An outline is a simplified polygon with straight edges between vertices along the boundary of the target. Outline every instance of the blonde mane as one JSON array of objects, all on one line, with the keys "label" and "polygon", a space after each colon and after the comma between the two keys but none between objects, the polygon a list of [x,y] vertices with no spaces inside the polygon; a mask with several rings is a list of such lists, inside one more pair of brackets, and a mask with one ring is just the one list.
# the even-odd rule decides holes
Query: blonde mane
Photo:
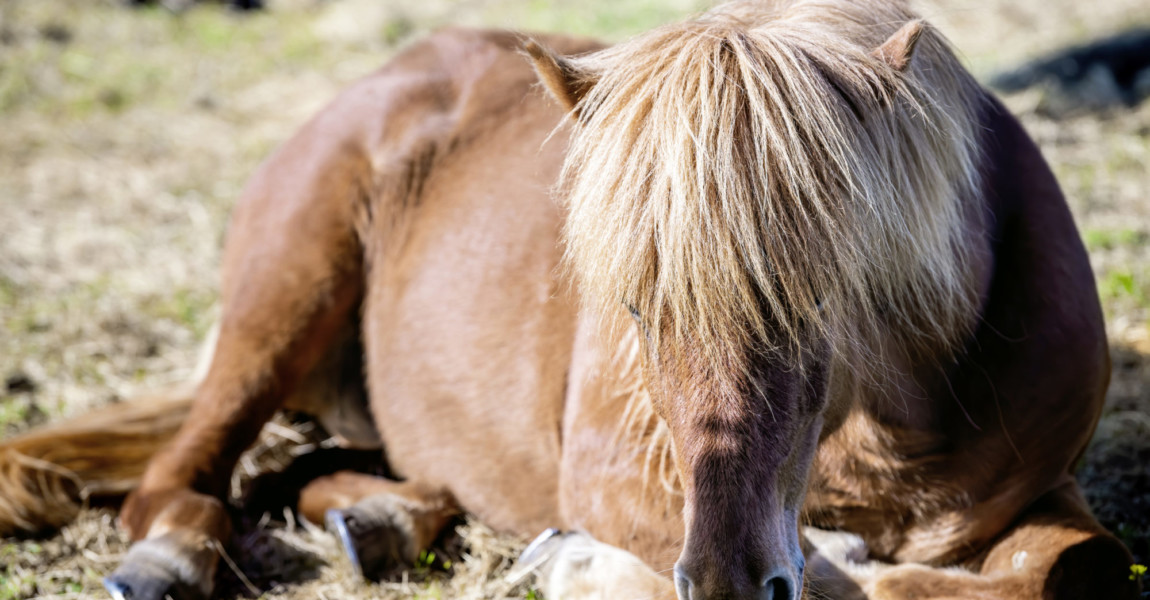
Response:
[{"label": "blonde mane", "polygon": [[978,88],[937,33],[927,28],[906,71],[898,71],[873,52],[914,14],[896,2],[799,1],[795,2],[739,2],[722,6],[690,22],[664,27],[602,51],[572,59],[569,64],[594,82],[576,107],[578,119],[560,186],[570,210],[565,229],[568,259],[587,307],[604,317],[609,332],[630,324],[628,305],[642,318],[653,350],[702,357],[712,374],[721,378],[751,352],[795,351],[816,335],[839,347],[869,340],[880,331],[920,347],[947,348],[968,331],[974,313],[966,241],[969,205],[979,181],[976,139]]},{"label": "blonde mane", "polygon": [[613,368],[615,400],[623,402],[623,415],[613,446],[619,448],[635,448],[643,451],[641,473],[642,489],[644,494],[651,489],[653,479],[665,493],[661,495],[669,503],[682,494],[670,430],[665,420],[658,416],[651,401],[649,388],[644,380],[642,348],[634,331],[626,332],[616,347],[616,352],[611,358]]}]

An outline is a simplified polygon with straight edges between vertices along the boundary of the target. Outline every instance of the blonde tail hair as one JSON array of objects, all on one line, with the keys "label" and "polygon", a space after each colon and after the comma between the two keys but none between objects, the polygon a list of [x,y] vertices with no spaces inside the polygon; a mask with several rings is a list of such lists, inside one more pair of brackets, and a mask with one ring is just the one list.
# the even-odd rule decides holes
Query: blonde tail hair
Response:
[{"label": "blonde tail hair", "polygon": [[192,388],[114,405],[55,424],[33,430],[0,442],[0,537],[21,533],[31,534],[61,527],[74,520],[81,509],[93,498],[116,498],[127,494],[137,485],[150,459],[174,436],[189,412],[193,397]]}]

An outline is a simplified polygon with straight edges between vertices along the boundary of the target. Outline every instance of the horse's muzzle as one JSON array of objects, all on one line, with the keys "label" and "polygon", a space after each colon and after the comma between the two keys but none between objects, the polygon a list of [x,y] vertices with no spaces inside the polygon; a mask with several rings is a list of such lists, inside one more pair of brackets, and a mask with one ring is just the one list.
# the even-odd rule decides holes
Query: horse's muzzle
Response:
[{"label": "horse's muzzle", "polygon": [[767,569],[755,569],[752,571],[767,572],[765,576],[753,578],[738,575],[736,569],[731,569],[730,574],[717,574],[705,575],[681,561],[674,567],[674,577],[676,589],[679,600],[798,600],[801,590],[803,578],[803,565],[775,565]]}]

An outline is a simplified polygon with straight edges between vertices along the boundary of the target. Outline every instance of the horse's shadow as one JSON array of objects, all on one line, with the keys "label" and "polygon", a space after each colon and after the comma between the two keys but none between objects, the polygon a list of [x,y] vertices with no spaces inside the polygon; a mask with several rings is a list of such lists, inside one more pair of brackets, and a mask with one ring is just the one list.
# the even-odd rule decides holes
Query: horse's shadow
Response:
[{"label": "horse's shadow", "polygon": [[1111,383],[1107,397],[1106,408],[1095,435],[1081,461],[1077,475],[1093,511],[1100,522],[1122,540],[1134,555],[1135,563],[1146,564],[1150,561],[1150,345],[1114,344],[1111,348],[1113,366]]},{"label": "horse's shadow", "polygon": [[283,469],[263,472],[245,483],[243,496],[234,502],[232,514],[235,532],[229,545],[233,554],[223,556],[219,566],[214,598],[258,597],[285,584],[299,584],[318,579],[322,576],[322,569],[339,556],[334,541],[317,526],[301,521],[295,512],[301,490],[312,480],[342,470],[351,470],[385,476],[384,456],[378,451],[358,451],[335,448],[324,448],[299,455]]},{"label": "horse's shadow", "polygon": [[331,562],[325,547],[314,545],[314,535],[309,531],[276,524],[240,527],[230,546],[234,551],[220,562],[213,598],[255,598],[274,591],[283,584],[298,584],[319,579],[322,575],[321,570]]},{"label": "horse's shadow", "polygon": [[[236,530],[229,545],[232,554],[223,556],[219,566],[213,598],[223,599],[260,597],[283,586],[298,585],[323,578],[323,569],[329,566],[345,570],[350,577],[354,572],[335,539],[319,525],[305,522],[296,512],[301,490],[313,480],[340,471],[352,471],[388,478],[394,477],[387,465],[385,454],[379,450],[350,450],[338,448],[322,448],[299,455],[281,470],[266,471],[245,482],[243,496],[233,501],[232,518]],[[461,559],[464,548],[456,527],[462,519],[447,527],[433,543],[425,562],[414,567],[397,565],[395,569],[381,574],[380,581],[418,580],[444,572],[444,565]]]}]

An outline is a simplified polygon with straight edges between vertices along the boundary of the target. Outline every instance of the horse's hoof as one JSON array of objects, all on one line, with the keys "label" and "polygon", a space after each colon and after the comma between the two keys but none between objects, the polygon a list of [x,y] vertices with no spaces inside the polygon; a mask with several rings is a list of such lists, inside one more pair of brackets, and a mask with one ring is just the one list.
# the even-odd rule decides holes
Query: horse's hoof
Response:
[{"label": "horse's hoof", "polygon": [[211,593],[215,570],[215,552],[210,548],[189,549],[168,536],[161,536],[136,543],[131,547],[122,564],[110,575],[103,579],[104,587],[115,600],[163,600],[168,597],[177,600],[207,600]]},{"label": "horse's hoof", "polygon": [[326,527],[329,532],[336,536],[357,575],[364,577],[362,564],[360,560],[356,542],[352,535],[343,511],[335,509],[328,509],[325,514]]},{"label": "horse's hoof", "polygon": [[553,553],[555,545],[554,542],[566,535],[558,529],[554,528],[548,528],[533,540],[521,553],[518,559],[518,563],[525,565],[529,565],[541,562],[545,560]]},{"label": "horse's hoof", "polygon": [[518,564],[506,578],[509,583],[519,584],[533,578],[535,587],[547,598],[666,598],[675,596],[673,586],[669,580],[655,572],[637,557],[622,549],[599,542],[587,534],[578,531],[562,532],[549,528],[539,536],[521,553]]},{"label": "horse's hoof", "polygon": [[537,575],[538,571],[555,555],[565,538],[572,534],[563,532],[555,528],[548,528],[535,538],[520,554],[515,565],[508,574],[506,579],[513,584],[518,584]]},{"label": "horse's hoof", "polygon": [[115,600],[164,600],[169,597],[175,600],[206,600],[208,596],[199,587],[189,585],[177,579],[173,574],[160,569],[154,569],[137,565],[123,565],[111,575],[103,579],[103,586]]},{"label": "horse's hoof", "polygon": [[377,581],[383,578],[396,567],[413,565],[418,557],[414,534],[414,523],[412,517],[394,497],[387,495],[370,497],[349,508],[328,510],[325,515],[327,529],[338,538],[356,573],[368,580]]}]

